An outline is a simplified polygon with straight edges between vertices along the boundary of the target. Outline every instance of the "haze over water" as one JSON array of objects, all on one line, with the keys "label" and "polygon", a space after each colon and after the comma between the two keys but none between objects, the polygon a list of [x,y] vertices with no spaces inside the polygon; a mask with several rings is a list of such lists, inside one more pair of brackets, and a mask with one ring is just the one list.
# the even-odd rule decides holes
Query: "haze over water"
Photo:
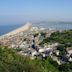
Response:
[{"label": "haze over water", "polygon": [[[21,24],[23,23],[33,21],[61,21],[68,22],[72,22],[72,0],[0,0],[0,35],[2,35],[11,31],[23,25]],[[72,29],[72,24],[66,24],[68,23],[64,24],[60,23],[59,24],[55,23],[33,23],[33,26],[47,28],[57,29],[60,30],[60,29],[63,30],[68,29]]]},{"label": "haze over water", "polygon": [[[52,29],[63,30],[67,30],[72,29],[72,24],[65,24],[59,23],[61,24],[53,23],[37,23],[39,24],[34,23],[33,25],[32,23],[33,27],[45,28]],[[0,35],[6,34],[7,33],[13,30],[22,26],[24,24],[12,24],[14,25],[10,24],[12,25],[0,25]]]}]

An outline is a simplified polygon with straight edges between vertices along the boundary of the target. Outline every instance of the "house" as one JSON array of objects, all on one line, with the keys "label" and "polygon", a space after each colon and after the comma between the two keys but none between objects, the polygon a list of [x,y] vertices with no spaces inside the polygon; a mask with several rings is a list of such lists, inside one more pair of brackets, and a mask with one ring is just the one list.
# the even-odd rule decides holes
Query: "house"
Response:
[{"label": "house", "polygon": [[72,53],[72,47],[68,47],[70,48],[67,48],[67,51],[70,56]]}]

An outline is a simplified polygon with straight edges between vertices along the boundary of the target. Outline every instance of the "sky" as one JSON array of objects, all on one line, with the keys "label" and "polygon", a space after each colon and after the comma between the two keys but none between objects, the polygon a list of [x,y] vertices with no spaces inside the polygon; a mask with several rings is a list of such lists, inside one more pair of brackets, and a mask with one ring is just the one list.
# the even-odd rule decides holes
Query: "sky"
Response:
[{"label": "sky", "polygon": [[0,0],[0,24],[11,24],[22,23],[28,21],[72,21],[72,0]]}]

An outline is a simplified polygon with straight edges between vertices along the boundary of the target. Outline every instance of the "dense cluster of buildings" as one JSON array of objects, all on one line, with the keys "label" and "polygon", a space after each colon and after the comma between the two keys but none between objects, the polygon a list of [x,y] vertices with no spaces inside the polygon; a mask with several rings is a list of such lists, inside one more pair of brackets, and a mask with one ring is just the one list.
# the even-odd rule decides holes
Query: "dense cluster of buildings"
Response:
[{"label": "dense cluster of buildings", "polygon": [[[42,46],[38,44],[45,38],[50,36],[51,34],[52,33],[56,31],[47,29],[42,28],[34,27],[31,28],[31,25],[28,30],[24,31],[22,29],[22,31],[15,34],[14,32],[14,35],[10,35],[10,32],[8,36],[8,34],[3,36],[4,37],[0,38],[0,44],[2,44],[9,47],[9,48],[13,48],[13,49],[17,50],[18,53],[25,56],[29,56],[31,59],[40,58],[45,58],[49,56],[50,56],[54,59],[53,60],[57,61],[58,64],[61,64],[61,61],[55,56],[54,55],[54,54],[59,55],[59,51],[57,49],[58,43],[46,44],[45,44]],[[70,57],[70,62],[72,60]]]}]

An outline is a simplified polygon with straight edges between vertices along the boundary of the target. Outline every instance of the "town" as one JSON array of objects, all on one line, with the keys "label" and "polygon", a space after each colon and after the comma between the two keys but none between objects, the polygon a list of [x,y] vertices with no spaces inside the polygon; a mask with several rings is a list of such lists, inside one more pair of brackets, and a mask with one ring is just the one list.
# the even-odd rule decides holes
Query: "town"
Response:
[{"label": "town", "polygon": [[50,37],[51,34],[57,31],[55,30],[42,28],[34,27],[33,28],[31,24],[27,24],[27,25],[23,27],[23,30],[22,27],[16,30],[15,30],[12,32],[8,34],[4,35],[0,37],[0,44],[6,46],[8,46],[8,48],[11,48],[17,51],[17,53],[21,55],[30,57],[32,59],[47,59],[45,58],[50,57],[60,65],[61,64],[65,62],[63,61],[67,59],[69,62],[72,62],[72,56],[71,58],[72,53],[72,49],[68,48],[70,49],[66,49],[65,54],[62,59],[59,59],[58,57],[60,53],[60,51],[56,48],[60,45],[59,44],[58,42],[50,43],[45,43],[41,45],[40,43],[45,39],[48,37]]}]

